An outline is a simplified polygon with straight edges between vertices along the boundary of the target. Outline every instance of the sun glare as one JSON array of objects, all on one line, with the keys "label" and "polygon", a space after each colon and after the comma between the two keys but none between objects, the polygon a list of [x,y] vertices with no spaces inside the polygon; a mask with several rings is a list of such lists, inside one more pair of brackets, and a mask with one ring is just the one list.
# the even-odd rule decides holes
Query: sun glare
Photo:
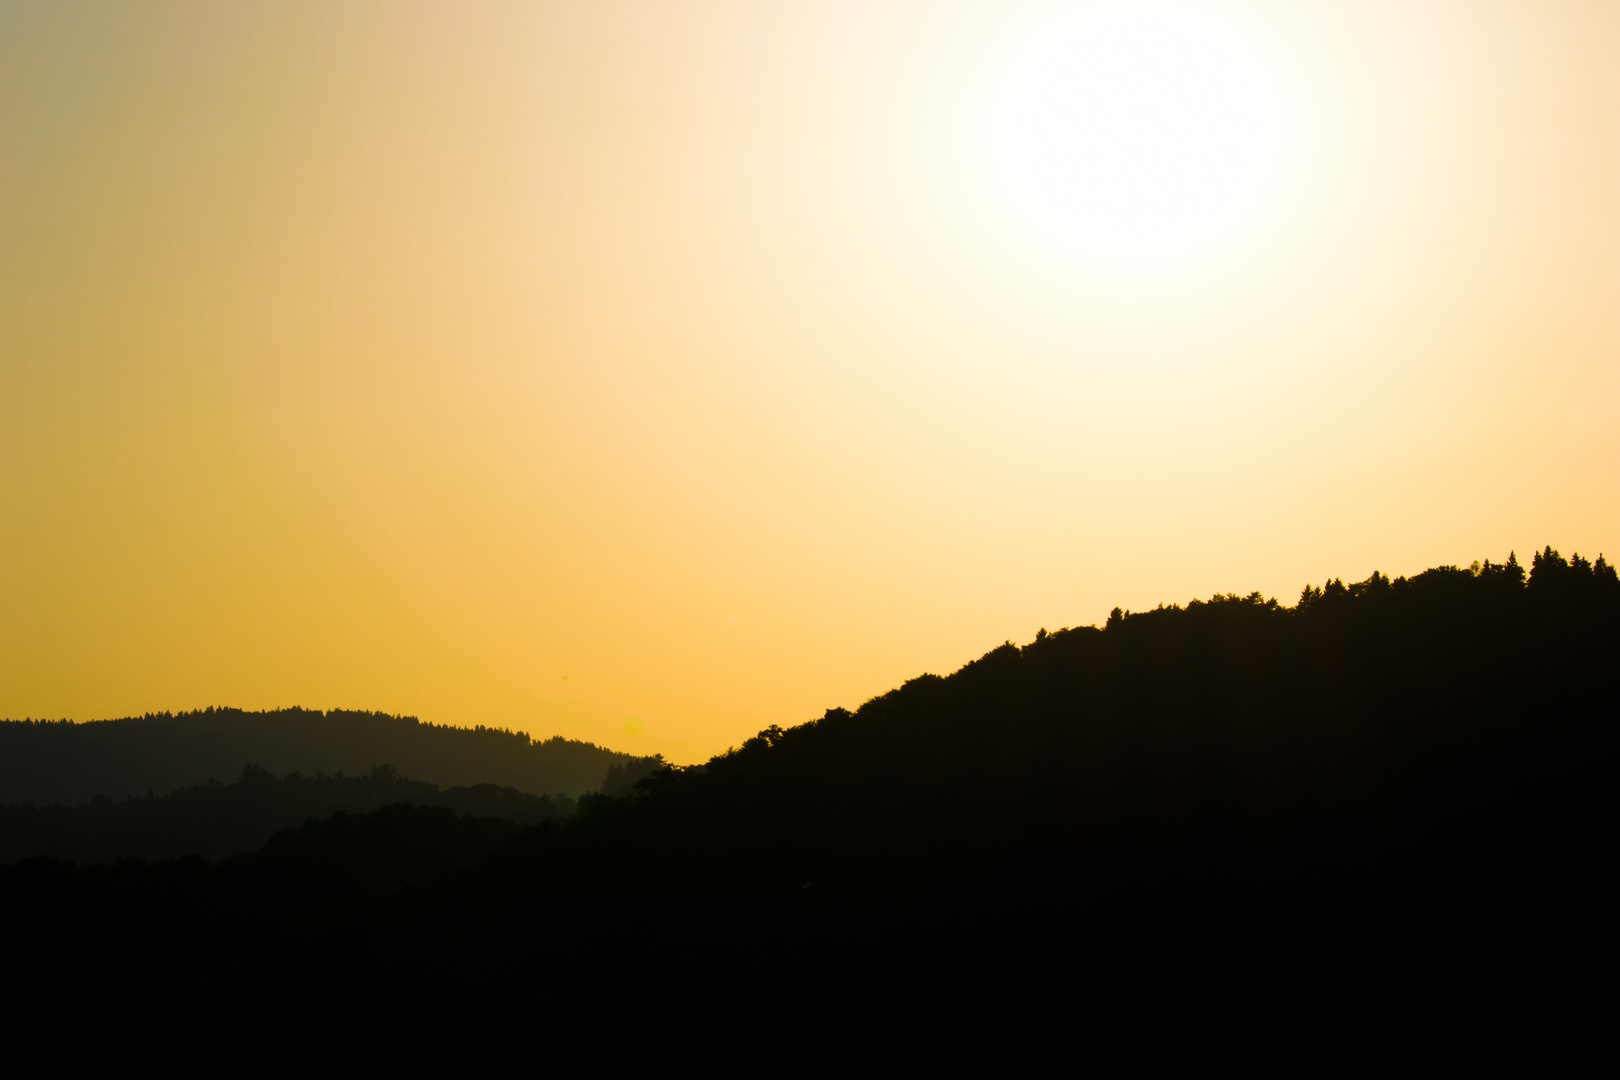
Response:
[{"label": "sun glare", "polygon": [[1011,55],[989,103],[986,147],[999,191],[1021,218],[1046,238],[1080,256],[1111,263],[1150,264],[1179,259],[1233,234],[1262,204],[1283,159],[1287,124],[1283,95],[1261,55],[1238,29],[1206,10],[1185,4],[1095,4],[1069,9],[1039,25]]}]

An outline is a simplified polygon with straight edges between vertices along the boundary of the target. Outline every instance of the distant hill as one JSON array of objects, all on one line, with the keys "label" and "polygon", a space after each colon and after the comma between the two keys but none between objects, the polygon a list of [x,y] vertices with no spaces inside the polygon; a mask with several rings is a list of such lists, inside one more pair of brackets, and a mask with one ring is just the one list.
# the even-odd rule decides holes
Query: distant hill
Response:
[{"label": "distant hill", "polygon": [[18,804],[0,805],[0,864],[44,856],[77,863],[114,862],[130,858],[161,860],[195,855],[209,860],[257,850],[280,831],[341,814],[365,814],[393,804],[442,808],[461,816],[494,819],[522,826],[566,818],[574,811],[575,801],[567,796],[538,796],[488,784],[442,790],[437,785],[401,776],[389,766],[379,766],[364,776],[320,778],[293,773],[279,779],[250,764],[233,784],[212,781],[163,796],[114,800],[102,796],[77,806]]},{"label": "distant hill", "polygon": [[534,795],[578,795],[600,789],[611,767],[632,768],[643,759],[560,737],[537,742],[525,734],[485,727],[467,729],[423,723],[415,718],[370,712],[287,709],[254,713],[226,707],[81,723],[58,721],[0,721],[0,803],[79,804],[99,795],[115,800],[164,794],[203,783],[235,779],[249,762],[273,774],[362,775],[382,764],[420,781],[448,787],[491,784]]}]

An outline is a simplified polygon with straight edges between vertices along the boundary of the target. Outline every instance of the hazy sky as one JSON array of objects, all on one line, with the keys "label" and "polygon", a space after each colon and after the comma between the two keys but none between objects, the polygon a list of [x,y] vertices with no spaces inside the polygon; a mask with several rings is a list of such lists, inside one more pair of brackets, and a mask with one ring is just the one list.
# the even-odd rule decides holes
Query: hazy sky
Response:
[{"label": "hazy sky", "polygon": [[102,717],[213,704],[377,708],[455,724],[488,723],[695,761],[771,723],[793,724],[1047,628],[1099,622],[1108,611],[1255,588],[1291,603],[1305,582],[1558,548],[1620,554],[1620,3],[1290,1],[1070,11],[1053,4],[828,2],[387,3],[0,3],[0,716]]}]

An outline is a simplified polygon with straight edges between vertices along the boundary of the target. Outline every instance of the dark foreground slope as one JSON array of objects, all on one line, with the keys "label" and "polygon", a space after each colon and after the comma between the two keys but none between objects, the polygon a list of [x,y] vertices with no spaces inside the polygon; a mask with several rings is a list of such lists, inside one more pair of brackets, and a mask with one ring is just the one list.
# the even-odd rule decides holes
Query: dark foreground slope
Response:
[{"label": "dark foreground slope", "polygon": [[421,723],[416,718],[353,711],[289,709],[261,712],[214,708],[189,713],[159,714],[88,723],[0,721],[0,802],[76,805],[99,795],[116,800],[165,793],[205,782],[233,778],[248,761],[279,775],[293,772],[359,775],[385,762],[411,777],[447,787],[491,783],[536,795],[577,794],[599,790],[610,767],[628,765],[638,759],[590,744],[558,737],[538,742],[525,734],[490,728],[459,728]]},{"label": "dark foreground slope", "polygon": [[[56,942],[112,934],[105,956],[124,948],[116,931],[60,925],[68,897],[129,911],[169,867],[64,878],[50,863],[0,870],[11,924],[51,930],[30,937],[8,959],[23,984],[127,977],[169,955],[187,959],[162,983],[164,995],[189,1000],[254,1002],[244,1015],[271,1015],[294,999],[304,1018],[342,1016],[368,1026],[488,1022],[494,1009],[519,1030],[550,1027],[554,1038],[600,1026],[755,1024],[758,1031],[842,1031],[827,1014],[883,1025],[924,1014],[968,1023],[995,1006],[1073,1013],[1086,999],[1151,1000],[1192,984],[1223,995],[1258,978],[1293,996],[1376,981],[1376,993],[1427,985],[1488,987],[1493,994],[1576,986],[1579,969],[1603,963],[1613,850],[1620,590],[1613,568],[1541,553],[1529,575],[1514,562],[1307,590],[1294,609],[1257,596],[1226,597],[1138,614],[1115,613],[1104,627],[1045,633],[1021,649],[1008,643],[946,678],[924,676],[851,712],[770,731],[697,769],[664,769],[628,798],[587,798],[568,824],[545,823],[447,871],[357,892],[296,860],[254,863],[271,879],[297,884],[268,907],[217,868],[206,885],[174,887],[142,948],[107,962],[124,975],[52,961]],[[460,987],[465,1013],[420,987]],[[297,895],[350,896],[313,907]]]}]

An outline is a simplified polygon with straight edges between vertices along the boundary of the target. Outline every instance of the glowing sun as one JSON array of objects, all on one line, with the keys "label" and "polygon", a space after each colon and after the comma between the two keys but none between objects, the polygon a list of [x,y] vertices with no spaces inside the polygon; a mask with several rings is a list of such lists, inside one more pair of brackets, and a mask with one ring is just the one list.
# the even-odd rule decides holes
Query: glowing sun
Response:
[{"label": "glowing sun", "polygon": [[1070,9],[1039,25],[1010,57],[989,101],[986,132],[989,159],[1001,194],[1034,229],[1077,254],[1110,262],[1155,263],[1177,259],[1231,234],[1262,205],[1283,160],[1287,131],[1285,97],[1261,55],[1236,27],[1193,5],[1106,2]]}]

